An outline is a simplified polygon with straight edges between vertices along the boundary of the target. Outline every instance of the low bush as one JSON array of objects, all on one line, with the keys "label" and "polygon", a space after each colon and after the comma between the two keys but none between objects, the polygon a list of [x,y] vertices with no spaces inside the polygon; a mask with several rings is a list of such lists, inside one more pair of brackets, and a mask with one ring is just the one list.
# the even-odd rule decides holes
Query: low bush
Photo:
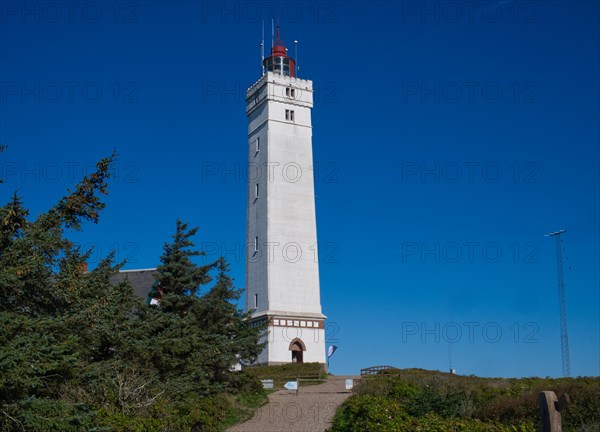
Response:
[{"label": "low bush", "polygon": [[600,378],[568,378],[552,379],[546,378],[496,379],[454,375],[446,373],[416,369],[401,370],[397,369],[382,374],[363,377],[355,388],[354,393],[338,410],[334,418],[332,432],[349,431],[463,431],[470,432],[499,431],[525,432],[534,431],[539,422],[538,394],[543,390],[553,391],[558,395],[569,394],[571,401],[563,418],[563,431],[568,432],[600,432]]}]

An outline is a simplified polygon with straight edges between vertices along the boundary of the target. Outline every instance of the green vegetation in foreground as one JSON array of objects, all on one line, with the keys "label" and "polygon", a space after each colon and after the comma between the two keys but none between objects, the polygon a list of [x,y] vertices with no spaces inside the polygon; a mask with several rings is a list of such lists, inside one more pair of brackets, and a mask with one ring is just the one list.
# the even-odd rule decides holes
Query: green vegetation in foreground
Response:
[{"label": "green vegetation in foreground", "polygon": [[563,432],[600,432],[600,378],[562,378],[558,379],[540,378],[507,379],[485,378],[470,376],[459,376],[441,372],[416,369],[398,370],[386,373],[363,377],[354,390],[354,394],[336,412],[330,432],[360,431],[387,432],[535,432],[540,423],[537,399],[540,392],[546,390],[554,391],[558,396],[566,392],[572,400],[563,417]]},{"label": "green vegetation in foreground", "polygon": [[244,372],[233,372],[230,367],[239,361],[252,362],[261,351],[261,328],[251,327],[248,315],[238,310],[234,303],[240,294],[229,275],[229,265],[222,258],[211,264],[198,266],[191,259],[202,252],[195,251],[192,239],[197,230],[178,220],[172,242],[165,244],[157,271],[158,289],[152,294],[161,301],[158,305],[149,305],[134,295],[128,281],[114,285],[110,279],[124,263],[114,263],[114,254],[110,254],[88,273],[83,267],[92,252],[83,252],[69,237],[87,222],[97,223],[104,206],[100,198],[107,193],[108,181],[115,156],[99,161],[96,171],[85,178],[47,211],[33,218],[16,192],[7,203],[0,203],[0,384],[0,432],[92,432],[109,431],[148,432],[221,431],[230,425],[248,419],[257,407],[266,402],[265,392],[257,378]]},{"label": "green vegetation in foreground", "polygon": [[294,381],[298,378],[310,380],[311,381],[301,381],[301,386],[320,384],[327,380],[327,375],[324,371],[323,366],[319,363],[311,363],[291,364],[272,366],[253,366],[245,369],[246,373],[259,379],[274,379],[274,390],[278,390],[282,389],[285,383],[289,381]]}]

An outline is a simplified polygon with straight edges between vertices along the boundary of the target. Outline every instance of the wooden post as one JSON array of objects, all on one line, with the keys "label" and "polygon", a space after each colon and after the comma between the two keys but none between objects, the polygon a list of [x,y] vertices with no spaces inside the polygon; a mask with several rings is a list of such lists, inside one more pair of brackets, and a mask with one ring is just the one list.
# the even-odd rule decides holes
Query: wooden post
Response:
[{"label": "wooden post", "polygon": [[538,430],[538,432],[562,432],[561,412],[565,410],[570,400],[569,395],[563,394],[559,400],[553,391],[544,391],[539,394],[538,399],[542,421],[542,425]]}]

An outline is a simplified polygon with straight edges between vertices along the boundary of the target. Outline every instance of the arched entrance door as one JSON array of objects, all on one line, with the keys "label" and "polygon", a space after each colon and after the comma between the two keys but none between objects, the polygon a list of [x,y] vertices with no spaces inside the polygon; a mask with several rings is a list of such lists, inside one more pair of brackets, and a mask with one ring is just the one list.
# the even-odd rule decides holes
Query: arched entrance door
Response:
[{"label": "arched entrance door", "polygon": [[291,352],[291,361],[294,363],[303,363],[303,353],[306,349],[305,345],[300,339],[296,338],[290,344],[289,349]]}]

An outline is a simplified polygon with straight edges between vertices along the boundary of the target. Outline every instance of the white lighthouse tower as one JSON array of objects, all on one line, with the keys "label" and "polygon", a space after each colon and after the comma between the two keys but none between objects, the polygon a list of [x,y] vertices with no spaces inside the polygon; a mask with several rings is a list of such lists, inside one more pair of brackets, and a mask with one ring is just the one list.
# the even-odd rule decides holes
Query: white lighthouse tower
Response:
[{"label": "white lighthouse tower", "polygon": [[263,60],[263,76],[246,91],[246,113],[248,117],[248,177],[246,299],[246,307],[257,323],[264,322],[268,326],[267,346],[257,360],[259,364],[271,365],[298,362],[313,362],[326,363],[324,322],[326,317],[321,312],[313,169],[311,111],[313,104],[312,81],[297,78],[295,60],[291,58],[279,36],[279,29],[269,57]]}]

